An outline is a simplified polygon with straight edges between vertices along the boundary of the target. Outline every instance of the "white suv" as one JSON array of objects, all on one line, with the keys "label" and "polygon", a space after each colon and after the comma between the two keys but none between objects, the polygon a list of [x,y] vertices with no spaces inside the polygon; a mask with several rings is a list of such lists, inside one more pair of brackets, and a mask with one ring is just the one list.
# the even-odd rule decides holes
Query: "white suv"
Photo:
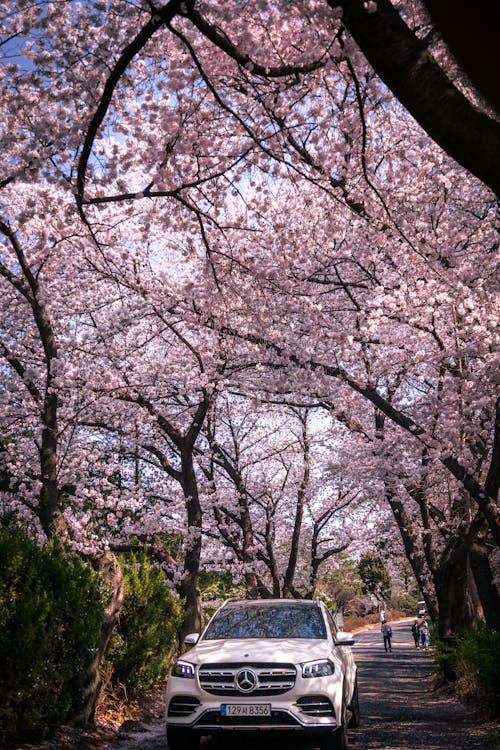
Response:
[{"label": "white suv", "polygon": [[320,601],[283,599],[228,601],[216,612],[201,635],[192,634],[186,638],[186,644],[194,646],[176,662],[171,671],[167,686],[167,737],[169,750],[193,750],[199,747],[200,736],[241,732],[263,731],[292,733],[316,737],[321,750],[344,750],[347,746],[347,726],[358,726],[359,710],[356,667],[350,646],[355,643],[351,634],[338,631],[327,608]]}]

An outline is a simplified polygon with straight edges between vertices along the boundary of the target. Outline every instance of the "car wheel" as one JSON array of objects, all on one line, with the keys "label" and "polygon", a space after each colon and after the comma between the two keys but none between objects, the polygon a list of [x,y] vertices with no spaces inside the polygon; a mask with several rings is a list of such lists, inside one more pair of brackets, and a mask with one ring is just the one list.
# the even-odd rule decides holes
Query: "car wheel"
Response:
[{"label": "car wheel", "polygon": [[357,676],[356,679],[353,694],[349,708],[351,713],[351,715],[348,724],[349,728],[355,728],[359,726],[360,722],[360,717],[359,698]]},{"label": "car wheel", "polygon": [[168,750],[198,750],[200,742],[200,738],[190,730],[181,728],[167,726],[167,742]]},{"label": "car wheel", "polygon": [[342,711],[342,722],[340,727],[335,731],[323,737],[320,746],[320,750],[347,750],[348,746],[347,731],[347,713],[345,704],[343,704]]}]

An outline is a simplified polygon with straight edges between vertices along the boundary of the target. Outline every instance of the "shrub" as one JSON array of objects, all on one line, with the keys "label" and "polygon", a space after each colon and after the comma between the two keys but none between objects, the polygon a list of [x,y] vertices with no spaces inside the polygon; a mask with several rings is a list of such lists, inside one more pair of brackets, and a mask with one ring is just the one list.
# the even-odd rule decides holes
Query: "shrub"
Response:
[{"label": "shrub", "polygon": [[10,742],[16,739],[41,739],[81,710],[83,703],[83,683],[85,671],[98,644],[103,613],[102,595],[98,575],[79,558],[66,553],[56,545],[38,546],[8,519],[0,522],[0,684],[0,741]]},{"label": "shrub", "polygon": [[384,561],[383,557],[375,554],[365,554],[360,560],[358,566],[359,575],[363,583],[363,592],[366,594],[371,594],[375,596],[378,601],[386,601],[390,599],[392,587],[392,582]]},{"label": "shrub", "polygon": [[392,594],[389,600],[389,607],[394,610],[398,610],[406,615],[411,615],[416,616],[418,609],[418,597],[409,592],[401,592]]},{"label": "shrub", "polygon": [[483,705],[490,712],[496,715],[500,714],[500,679],[498,667],[500,663],[500,631],[482,625],[475,630],[470,631],[445,642],[435,639],[436,648],[435,655],[436,662],[442,674],[454,677],[457,692],[464,698]]},{"label": "shrub", "polygon": [[350,615],[362,616],[365,611],[365,603],[363,599],[363,583],[359,575],[358,565],[349,555],[341,554],[338,558],[337,563],[338,567],[322,574],[319,587],[322,593],[322,597],[329,608],[342,611],[345,616]]},{"label": "shrub", "polygon": [[202,627],[205,627],[211,617],[223,603],[227,599],[231,598],[244,599],[246,594],[243,583],[235,583],[232,576],[229,572],[207,571],[201,570],[198,582],[202,604]]},{"label": "shrub", "polygon": [[119,622],[112,636],[105,660],[105,668],[111,675],[112,685],[122,684],[130,693],[134,694],[158,684],[165,679],[171,662],[172,652],[177,646],[177,630],[181,622],[182,608],[180,603],[169,590],[164,572],[152,564],[146,553],[122,556],[120,560],[124,576],[124,599]]},{"label": "shrub", "polygon": [[346,615],[344,618],[344,630],[350,632],[355,631],[359,629],[365,628],[369,624],[380,624],[380,619],[378,613],[369,614],[361,616],[357,615]]},{"label": "shrub", "polygon": [[457,687],[465,697],[470,697],[485,704],[497,716],[500,712],[500,680],[498,666],[500,662],[500,631],[483,626],[458,639],[456,659]]}]

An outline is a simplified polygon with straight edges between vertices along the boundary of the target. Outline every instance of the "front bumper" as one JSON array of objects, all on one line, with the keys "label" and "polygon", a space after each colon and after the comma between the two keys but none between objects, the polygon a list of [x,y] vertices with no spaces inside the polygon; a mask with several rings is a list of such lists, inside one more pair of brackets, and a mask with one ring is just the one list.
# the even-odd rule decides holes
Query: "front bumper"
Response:
[{"label": "front bumper", "polygon": [[[251,696],[231,697],[212,695],[201,688],[197,679],[189,680],[170,676],[167,690],[167,726],[179,728],[190,728],[201,734],[230,731],[242,731],[249,732],[263,730],[268,731],[305,732],[331,732],[339,726],[342,698],[342,686],[336,678],[297,679],[294,689],[280,695],[252,697]],[[228,716],[223,714],[221,707],[226,704],[252,705],[263,704],[270,706],[270,716]]]},{"label": "front bumper", "polygon": [[241,732],[267,731],[276,732],[282,731],[291,732],[309,732],[332,731],[338,727],[335,721],[323,719],[314,721],[302,722],[289,710],[277,709],[273,708],[270,717],[222,717],[219,710],[206,709],[192,722],[180,722],[176,719],[171,717],[166,718],[168,726],[185,727],[203,734],[209,734],[228,731]]}]

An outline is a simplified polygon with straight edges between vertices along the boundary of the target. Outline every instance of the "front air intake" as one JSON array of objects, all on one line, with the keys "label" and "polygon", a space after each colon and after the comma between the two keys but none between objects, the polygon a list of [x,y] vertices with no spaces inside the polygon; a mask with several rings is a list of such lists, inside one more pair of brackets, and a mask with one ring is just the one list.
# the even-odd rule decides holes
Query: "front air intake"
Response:
[{"label": "front air intake", "polygon": [[329,699],[323,696],[308,696],[297,699],[297,705],[301,711],[309,716],[335,718],[335,714],[333,706]]},{"label": "front air intake", "polygon": [[199,700],[196,698],[188,696],[175,696],[170,702],[168,709],[168,717],[186,717],[193,713],[200,704]]}]

